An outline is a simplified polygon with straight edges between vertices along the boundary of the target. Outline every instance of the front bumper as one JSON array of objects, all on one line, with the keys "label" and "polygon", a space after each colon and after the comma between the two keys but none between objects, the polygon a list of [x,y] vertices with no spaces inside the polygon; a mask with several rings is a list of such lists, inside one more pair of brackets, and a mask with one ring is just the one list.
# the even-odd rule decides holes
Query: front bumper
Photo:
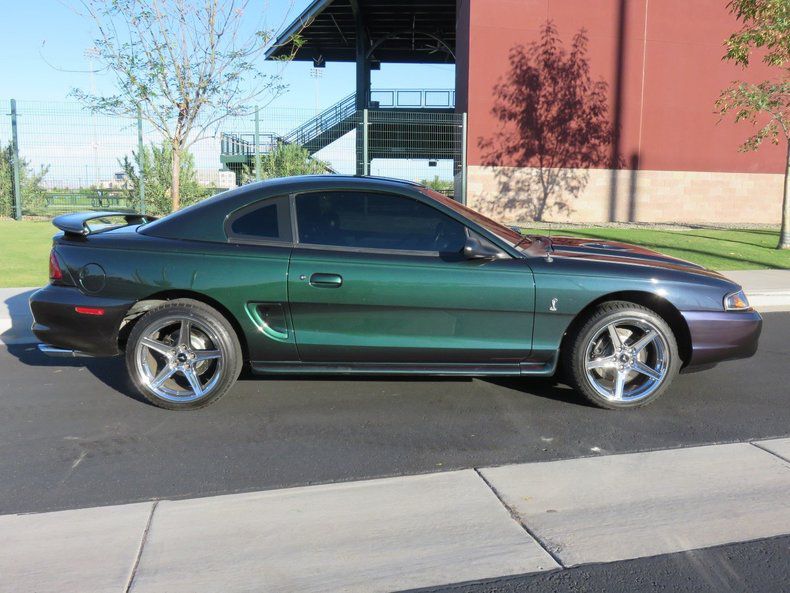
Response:
[{"label": "front bumper", "polygon": [[[34,318],[32,330],[36,337],[43,342],[59,348],[79,351],[94,356],[113,356],[119,354],[118,341],[118,332],[123,319],[134,302],[86,295],[74,287],[49,285],[33,293],[30,298],[30,308]],[[88,315],[77,313],[76,307],[104,308],[104,315]]]},{"label": "front bumper", "polygon": [[691,358],[686,367],[709,365],[724,361],[751,357],[756,353],[762,326],[762,318],[757,311],[744,311],[698,312],[681,312],[689,328],[692,348]]}]

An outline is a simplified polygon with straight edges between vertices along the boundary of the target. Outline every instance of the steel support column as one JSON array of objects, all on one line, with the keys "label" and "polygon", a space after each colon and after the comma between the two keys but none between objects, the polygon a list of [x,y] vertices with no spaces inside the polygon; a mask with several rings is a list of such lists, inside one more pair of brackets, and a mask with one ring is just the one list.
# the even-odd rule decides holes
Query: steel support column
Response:
[{"label": "steel support column", "polygon": [[465,111],[462,115],[461,148],[461,188],[460,195],[456,199],[462,204],[467,205],[467,137],[468,121],[467,114]]},{"label": "steel support column", "polygon": [[365,109],[369,107],[369,103],[371,80],[371,70],[368,49],[370,45],[363,13],[357,0],[351,0],[351,5],[355,19],[356,51],[356,108],[359,110]]},{"label": "steel support column", "polygon": [[355,100],[358,117],[356,139],[356,175],[367,175],[367,137],[368,129],[363,120],[363,115],[369,106],[370,88],[370,62],[368,58],[368,52],[369,42],[364,20],[364,16],[357,0],[350,0],[355,19],[356,49],[356,96]]}]

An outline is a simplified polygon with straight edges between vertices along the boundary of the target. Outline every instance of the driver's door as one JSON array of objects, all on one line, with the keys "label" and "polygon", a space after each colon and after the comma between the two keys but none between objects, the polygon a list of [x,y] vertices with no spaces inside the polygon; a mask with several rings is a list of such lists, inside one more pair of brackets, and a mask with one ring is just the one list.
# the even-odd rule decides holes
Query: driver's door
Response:
[{"label": "driver's door", "polygon": [[469,260],[460,255],[467,234],[464,225],[423,201],[395,194],[349,191],[300,193],[295,199],[298,240],[291,255],[288,277],[289,306],[299,355],[304,362],[453,363],[516,363],[530,355],[534,301],[534,280],[530,269],[521,259]]}]

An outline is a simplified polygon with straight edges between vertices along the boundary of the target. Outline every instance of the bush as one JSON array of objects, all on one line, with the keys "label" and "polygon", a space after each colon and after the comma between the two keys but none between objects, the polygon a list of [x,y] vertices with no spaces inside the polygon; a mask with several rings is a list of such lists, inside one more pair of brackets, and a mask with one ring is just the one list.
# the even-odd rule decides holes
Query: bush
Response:
[{"label": "bush", "polygon": [[[260,156],[261,170],[261,179],[266,179],[311,174],[323,174],[331,171],[329,164],[312,157],[307,149],[297,144],[289,144],[280,142],[273,150]],[[242,172],[242,183],[248,183],[255,180],[255,174],[254,165],[249,166],[245,165]]]},{"label": "bush", "polygon": [[[170,189],[172,181],[171,161],[172,147],[164,142],[160,147],[153,143],[144,148],[142,156],[136,152],[132,152],[132,158],[125,156],[119,163],[129,181],[125,190],[130,202],[134,203],[139,197],[140,176],[138,171],[143,170],[145,186],[145,195],[146,213],[158,216],[170,213],[172,208]],[[185,151],[180,157],[180,206],[185,207],[208,197],[212,191],[199,185],[196,178],[193,155]]]},{"label": "bush", "polygon": [[441,180],[436,174],[432,180],[423,179],[419,182],[424,186],[444,194],[449,194],[453,193],[454,189],[454,183],[452,180],[448,181]]},{"label": "bush", "polygon": [[[19,166],[20,178],[20,188],[22,199],[23,213],[27,214],[38,212],[44,208],[46,191],[41,184],[49,168],[43,166],[36,172],[29,165],[27,160],[20,158]],[[0,150],[0,216],[11,217],[15,215],[13,172],[13,148],[10,141],[7,146]]]}]

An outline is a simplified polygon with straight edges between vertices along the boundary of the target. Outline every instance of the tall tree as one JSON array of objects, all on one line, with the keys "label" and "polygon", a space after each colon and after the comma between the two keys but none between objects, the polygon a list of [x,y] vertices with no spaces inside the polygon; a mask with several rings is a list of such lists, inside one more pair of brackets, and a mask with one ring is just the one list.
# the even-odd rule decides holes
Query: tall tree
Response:
[{"label": "tall tree", "polygon": [[757,130],[739,148],[743,151],[757,150],[765,140],[775,144],[785,142],[786,150],[783,204],[779,249],[790,249],[790,2],[786,0],[731,0],[728,6],[731,11],[742,24],[740,31],[732,34],[726,41],[727,52],[723,58],[747,68],[756,50],[764,63],[776,69],[777,78],[755,84],[736,81],[722,92],[716,104],[721,115],[734,114],[735,122],[744,121],[751,123]]},{"label": "tall tree", "polygon": [[[114,78],[116,93],[109,95],[98,95],[75,88],[71,93],[94,111],[108,114],[135,117],[139,109],[143,119],[159,131],[170,147],[172,184],[170,188],[171,209],[180,207],[180,158],[194,142],[214,133],[224,119],[249,112],[251,103],[280,94],[285,88],[279,76],[262,72],[263,52],[272,38],[272,31],[257,29],[246,35],[251,23],[260,21],[264,9],[248,10],[251,0],[80,0],[83,15],[95,24],[99,34],[94,43],[100,70],[110,73]],[[299,39],[297,35],[293,48],[299,47]],[[267,4],[254,0],[253,6]]]}]

